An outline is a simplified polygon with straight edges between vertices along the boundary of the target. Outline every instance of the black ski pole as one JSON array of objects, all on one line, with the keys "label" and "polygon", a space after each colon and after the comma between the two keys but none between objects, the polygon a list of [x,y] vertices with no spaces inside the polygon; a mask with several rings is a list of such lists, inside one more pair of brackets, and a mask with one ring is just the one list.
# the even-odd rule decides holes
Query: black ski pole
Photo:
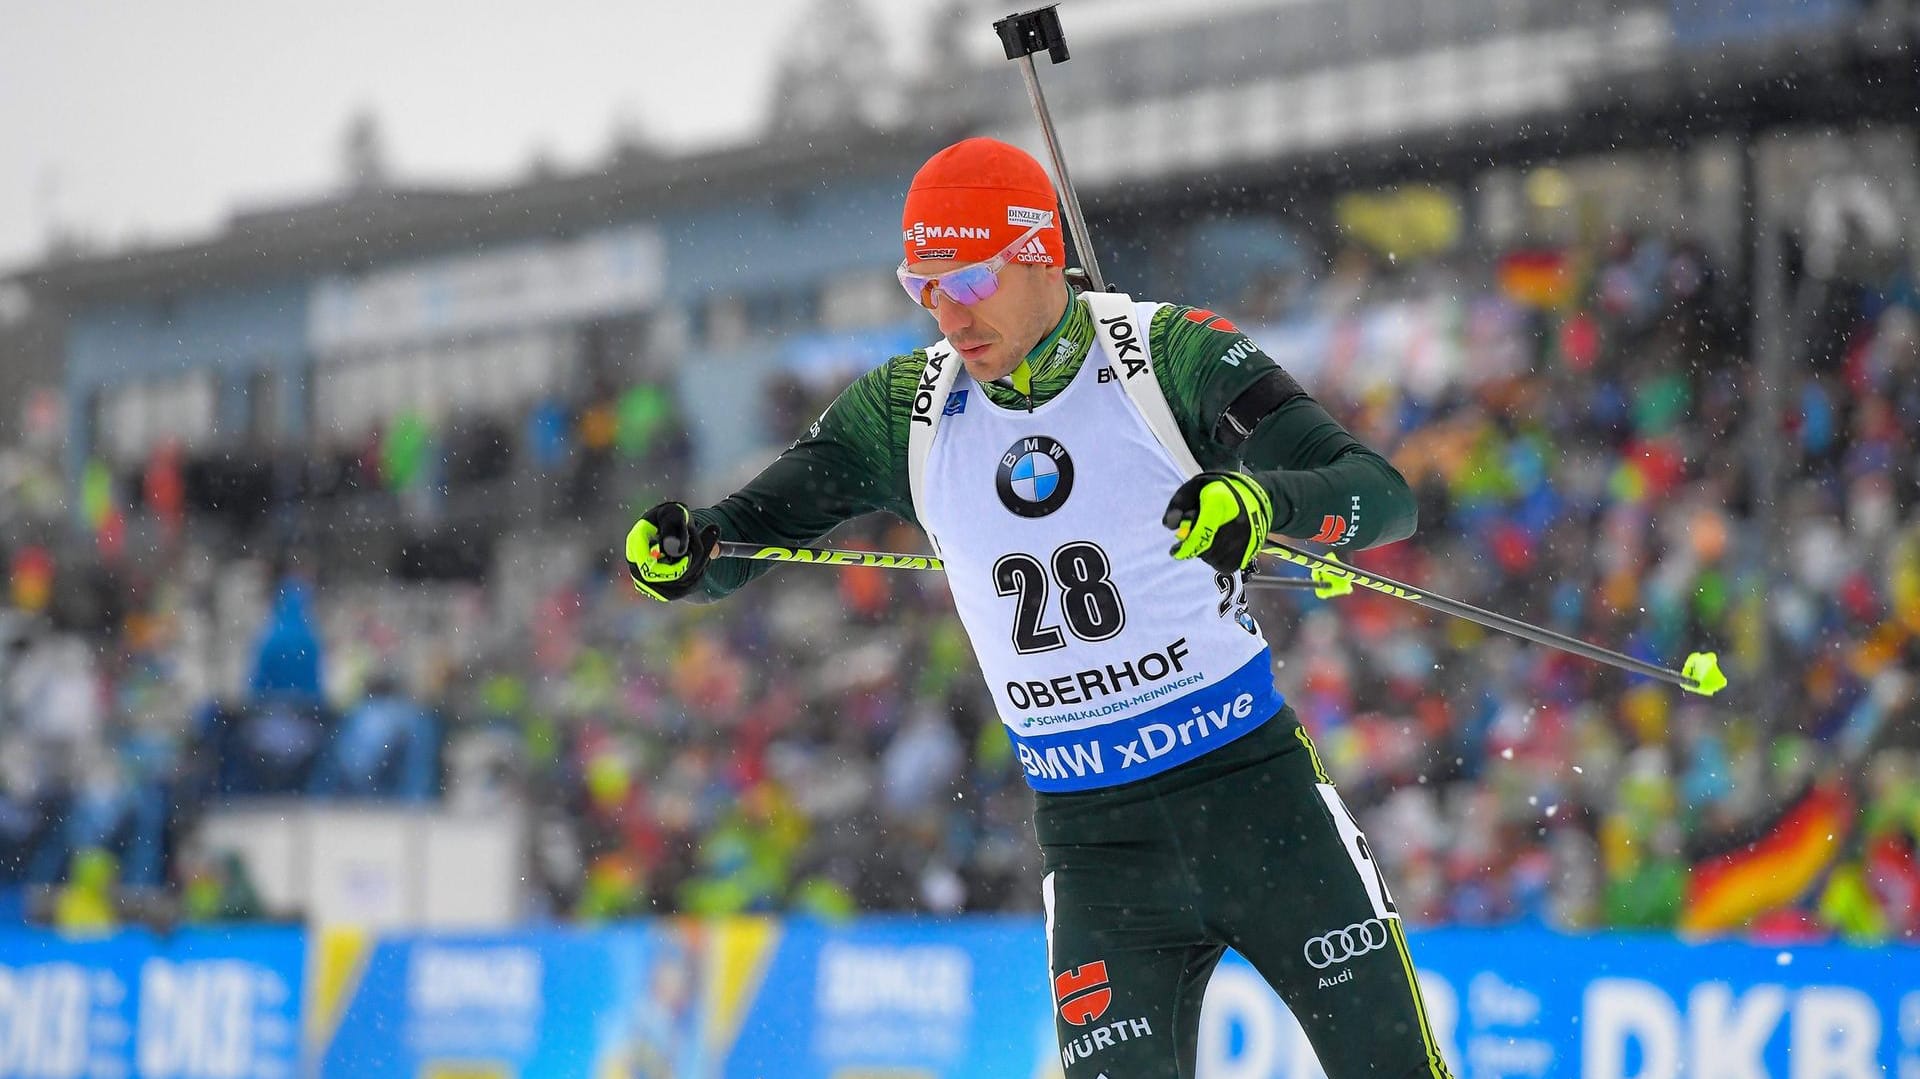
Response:
[{"label": "black ski pole", "polygon": [[1018,62],[1052,162],[1060,191],[1062,203],[1082,265],[1095,291],[1105,292],[1106,288],[1077,194],[1071,182],[1065,161],[1037,74],[1032,54],[1045,50],[1053,64],[1065,63],[1070,57],[1055,2],[1008,16],[992,24],[1001,41],[1007,58]]}]

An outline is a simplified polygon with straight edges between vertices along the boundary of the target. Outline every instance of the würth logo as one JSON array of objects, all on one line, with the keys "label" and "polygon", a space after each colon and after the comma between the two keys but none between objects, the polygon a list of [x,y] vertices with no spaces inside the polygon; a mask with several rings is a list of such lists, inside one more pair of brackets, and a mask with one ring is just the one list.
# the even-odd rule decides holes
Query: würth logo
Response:
[{"label": "w\u00fcrth logo", "polygon": [[1349,515],[1344,519],[1334,515],[1324,515],[1320,531],[1311,537],[1311,541],[1337,546],[1343,546],[1351,542],[1358,529],[1361,509],[1359,495],[1351,496]]},{"label": "w\u00fcrth logo", "polygon": [[1073,1026],[1083,1026],[1103,1016],[1112,1002],[1112,991],[1108,983],[1107,967],[1104,961],[1095,961],[1061,973],[1054,978],[1054,990],[1061,1017]]},{"label": "w\u00fcrth logo", "polygon": [[1257,353],[1257,349],[1250,340],[1243,337],[1234,343],[1220,358],[1222,362],[1232,366],[1239,366],[1243,360]]}]

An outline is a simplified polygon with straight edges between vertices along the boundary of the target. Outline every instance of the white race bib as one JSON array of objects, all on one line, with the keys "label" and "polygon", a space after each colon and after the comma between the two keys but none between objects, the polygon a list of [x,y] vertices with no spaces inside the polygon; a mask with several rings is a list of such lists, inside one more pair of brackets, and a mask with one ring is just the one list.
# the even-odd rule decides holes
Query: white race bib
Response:
[{"label": "white race bib", "polygon": [[[1238,738],[1270,718],[1283,703],[1273,685],[1268,647],[1247,610],[1241,578],[1217,573],[1201,559],[1176,561],[1161,516],[1174,490],[1197,469],[1183,443],[1171,452],[1155,428],[1170,429],[1173,421],[1155,382],[1144,330],[1156,305],[1132,303],[1124,297],[1088,294],[1099,326],[1095,346],[1064,391],[1031,411],[1000,408],[950,359],[936,424],[918,436],[924,447],[915,488],[916,512],[945,559],[950,589],[1024,771],[1038,791],[1075,791],[1117,785],[1157,774]],[[1163,415],[1149,423],[1155,401]],[[1152,385],[1124,386],[1130,377]]]}]

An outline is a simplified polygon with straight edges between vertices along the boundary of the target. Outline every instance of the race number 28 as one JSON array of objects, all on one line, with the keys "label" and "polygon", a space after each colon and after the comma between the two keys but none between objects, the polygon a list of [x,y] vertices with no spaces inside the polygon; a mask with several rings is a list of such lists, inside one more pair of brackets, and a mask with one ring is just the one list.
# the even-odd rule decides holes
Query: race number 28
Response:
[{"label": "race number 28", "polygon": [[1124,606],[1118,591],[1110,579],[1110,563],[1102,548],[1088,541],[1074,541],[1060,547],[1051,556],[1052,584],[1042,563],[1035,556],[1017,552],[1002,556],[991,571],[998,596],[1016,596],[1012,640],[1017,653],[1028,654],[1061,648],[1066,642],[1058,626],[1043,624],[1052,585],[1058,586],[1060,613],[1070,631],[1081,640],[1092,642],[1109,639],[1119,633],[1125,624]]}]

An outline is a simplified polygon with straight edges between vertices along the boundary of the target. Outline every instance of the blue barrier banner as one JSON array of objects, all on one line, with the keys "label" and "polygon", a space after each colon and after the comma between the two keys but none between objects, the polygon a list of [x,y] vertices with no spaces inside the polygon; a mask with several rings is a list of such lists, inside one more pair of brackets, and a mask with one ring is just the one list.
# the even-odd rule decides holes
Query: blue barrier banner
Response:
[{"label": "blue barrier banner", "polygon": [[639,976],[648,968],[650,944],[658,932],[638,928],[550,930],[488,935],[397,935],[377,939],[351,930],[317,934],[308,1007],[309,1049],[322,1079],[530,1079],[544,1076],[595,1079],[641,1074],[633,1062],[642,991]]},{"label": "blue barrier banner", "polygon": [[[1920,1075],[1920,951],[1836,946],[1769,948],[1734,942],[1692,945],[1653,935],[1568,936],[1541,930],[1428,930],[1411,936],[1432,1026],[1446,1057],[1462,1079],[1580,1076],[1584,1079],[1679,1079],[1683,1076],[1821,1076],[1833,1079]],[[1031,920],[869,921],[836,930],[796,923],[767,935],[754,962],[735,962],[731,997],[751,1001],[708,1029],[708,1044],[728,1046],[723,1055],[674,1074],[737,1078],[776,1074],[837,1079],[889,1069],[912,1076],[1057,1076],[1061,1072],[1046,984],[1044,934]],[[1203,1079],[1313,1079],[1324,1075],[1298,1026],[1263,979],[1231,953],[1214,974],[1200,1021],[1199,1072]]]},{"label": "blue barrier banner", "polygon": [[[1614,934],[1573,937],[1541,930],[1430,930],[1409,935],[1430,1017],[1444,1054],[1461,1079],[1576,1076],[1586,1079],[1676,1079],[1709,1075],[1743,1079],[1814,1075],[1842,1079],[1920,1075],[1920,951],[1911,948],[1861,949],[1843,946],[1769,948],[1740,943],[1685,944],[1670,937]],[[1322,1074],[1297,1026],[1250,967],[1231,955],[1213,978],[1202,1019],[1199,1073],[1208,1079],[1308,1079]]]},{"label": "blue barrier banner", "polygon": [[[730,1077],[784,1076],[793,1079],[824,1079],[881,1073],[921,1076],[1043,1076],[1056,1057],[1042,932],[1032,919],[984,917],[946,922],[880,917],[837,928],[803,920],[785,923],[759,971],[760,985],[736,984],[728,989],[758,989],[714,1075]],[[714,1027],[715,1035],[730,1035],[729,1024]]]},{"label": "blue barrier banner", "polygon": [[300,1059],[300,1008],[305,936],[292,928],[187,931],[164,939],[138,930],[96,940],[70,940],[48,933],[20,931],[0,934],[0,1078],[23,1079],[297,1079]]},{"label": "blue barrier banner", "polygon": [[[694,1079],[910,1077],[1054,1079],[1060,1075],[1042,926],[1032,917],[884,918],[830,924],[803,920],[660,921],[610,928],[471,935],[393,935],[270,928],[155,935],[134,931],[91,942],[28,932],[0,933],[0,1079]],[[1688,944],[1666,936],[1454,929],[1411,934],[1430,1019],[1443,1052],[1461,1079],[1693,1079],[1920,1077],[1920,948]],[[1270,989],[1246,963],[1230,954],[1212,978],[1198,1033],[1202,1079],[1312,1079],[1322,1074],[1304,1037]]]},{"label": "blue barrier banner", "polygon": [[134,1002],[141,964],[154,952],[151,939],[143,935],[127,935],[86,942],[69,942],[50,934],[21,931],[0,934],[0,1077],[7,1079],[118,1079],[131,1075],[135,1031]]}]

